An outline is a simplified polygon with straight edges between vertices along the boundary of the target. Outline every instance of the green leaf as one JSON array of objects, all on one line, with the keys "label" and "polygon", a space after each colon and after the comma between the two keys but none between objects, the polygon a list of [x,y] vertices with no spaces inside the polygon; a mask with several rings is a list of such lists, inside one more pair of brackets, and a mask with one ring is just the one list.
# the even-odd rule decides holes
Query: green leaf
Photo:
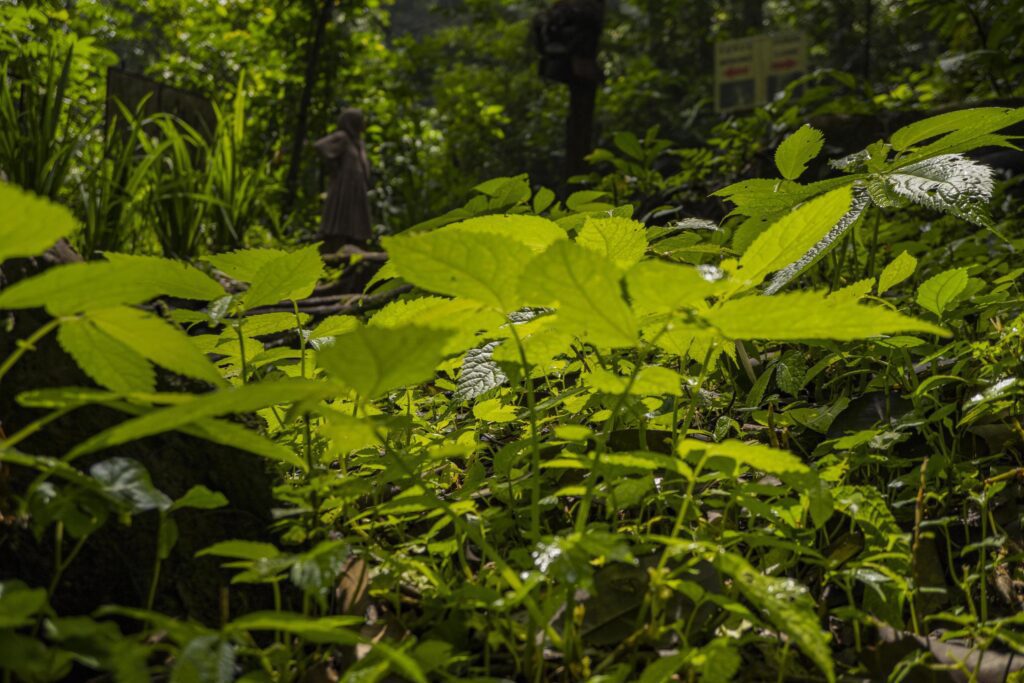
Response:
[{"label": "green leaf", "polygon": [[[277,312],[247,316],[240,321],[247,336],[255,337],[279,333],[296,329],[298,322],[293,312]],[[305,325],[312,318],[307,314],[301,312],[299,320]]]},{"label": "green leaf", "polygon": [[534,252],[524,244],[499,234],[478,233],[443,228],[434,232],[385,238],[384,245],[399,274],[410,283],[431,291],[478,301],[504,312],[516,311],[521,305],[516,285]]},{"label": "green leaf", "polygon": [[210,418],[203,418],[177,428],[182,432],[208,441],[251,453],[267,459],[304,470],[308,468],[306,461],[286,445],[273,442],[257,432],[236,423]]},{"label": "green leaf", "polygon": [[413,325],[392,328],[362,327],[336,338],[334,344],[318,353],[318,363],[330,373],[358,392],[364,399],[373,399],[390,390],[428,380],[433,377],[436,368],[444,358],[444,347],[452,332]]},{"label": "green leaf", "polygon": [[225,296],[225,290],[218,282],[196,268],[180,261],[152,256],[105,253],[105,258],[115,266],[115,270],[126,274],[131,280],[134,287],[141,287],[162,295],[191,300],[209,301]]},{"label": "green leaf", "polygon": [[446,355],[460,353],[478,344],[478,332],[495,330],[505,323],[505,317],[491,309],[483,307],[479,302],[465,299],[451,299],[429,296],[410,300],[395,301],[383,308],[370,319],[368,326],[392,328],[413,324],[432,328],[449,330],[451,335],[445,348]]},{"label": "green leaf", "polygon": [[254,275],[249,290],[245,293],[243,301],[246,310],[283,301],[296,301],[310,297],[319,279],[323,276],[324,268],[317,243],[275,258],[264,263]]},{"label": "green leaf", "polygon": [[814,159],[820,152],[824,143],[824,138],[822,132],[806,124],[785,139],[776,150],[775,157],[776,164],[782,176],[788,180],[796,180],[806,169],[808,162]]},{"label": "green leaf", "polygon": [[506,237],[526,245],[536,253],[540,253],[556,241],[567,239],[565,231],[552,221],[538,216],[518,215],[489,215],[470,219],[447,226],[445,231],[458,231],[475,234],[487,234]]},{"label": "green leaf", "polygon": [[716,281],[713,276],[706,277],[695,267],[652,260],[645,260],[633,267],[626,275],[626,281],[633,308],[640,315],[666,313],[686,307],[693,307],[703,305],[706,299],[721,291],[723,283]]},{"label": "green leaf", "polygon": [[165,511],[171,507],[173,501],[153,485],[148,471],[139,462],[126,458],[116,457],[93,464],[89,470],[90,475],[100,483],[105,491],[116,498],[123,501],[135,512],[142,512],[155,509]]},{"label": "green leaf", "polygon": [[287,255],[288,252],[278,249],[260,248],[234,251],[202,258],[229,277],[244,282],[253,282],[260,270],[269,262]]},{"label": "green leaf", "polygon": [[716,555],[713,562],[719,570],[733,579],[734,584],[749,602],[758,609],[772,626],[789,636],[792,641],[825,675],[830,682],[835,680],[834,666],[829,645],[829,636],[819,623],[814,602],[806,588],[792,579],[766,577],[741,557],[732,553],[724,552]]},{"label": "green leaf", "polygon": [[555,306],[558,310],[558,326],[580,336],[586,336],[595,344],[614,347],[631,346],[636,344],[638,336],[637,324],[631,311],[623,299],[617,266],[605,257],[567,241],[556,243],[530,263],[519,282],[519,290],[526,303],[539,306]]},{"label": "green leaf", "polygon": [[778,340],[828,339],[842,341],[862,339],[899,332],[925,332],[949,337],[947,331],[930,323],[902,315],[887,308],[861,305],[849,299],[835,300],[814,292],[795,292],[776,296],[752,296],[727,301],[704,314],[705,318],[727,338],[745,340],[755,339]]},{"label": "green leaf", "polygon": [[170,509],[172,511],[185,508],[200,509],[207,510],[220,508],[228,505],[229,501],[222,493],[213,491],[202,485],[195,485],[173,503]]},{"label": "green leaf", "polygon": [[894,133],[891,138],[891,144],[896,151],[906,151],[922,142],[941,135],[946,136],[928,145],[920,151],[929,154],[969,151],[972,147],[963,147],[977,143],[994,144],[987,138],[990,134],[1024,120],[1024,108],[1013,109],[994,107],[986,107],[949,112],[907,125]]},{"label": "green leaf", "polygon": [[727,457],[742,465],[770,474],[801,473],[810,472],[810,468],[797,457],[789,452],[754,443],[747,443],[735,440],[727,440],[720,443],[708,443],[691,439],[680,441],[678,448],[680,454],[684,456],[695,451],[703,451],[709,456]]},{"label": "green leaf", "polygon": [[993,223],[988,208],[994,189],[993,172],[991,168],[959,154],[949,154],[934,157],[906,166],[884,176],[884,181],[890,191],[927,208],[951,214],[981,227],[992,227]]},{"label": "green leaf", "polygon": [[295,378],[239,386],[199,395],[186,402],[153,411],[110,428],[92,437],[75,448],[68,457],[75,457],[149,436],[177,429],[204,419],[230,414],[251,412],[273,405],[292,403],[325,398],[337,392],[337,388],[329,383]]},{"label": "green leaf", "polygon": [[534,213],[539,214],[550,208],[557,198],[554,192],[548,188],[542,186],[536,193],[533,199],[532,206]]},{"label": "green leaf", "polygon": [[170,683],[230,683],[235,677],[235,650],[232,644],[218,635],[203,635],[191,639],[182,649],[176,658],[170,678]]},{"label": "green leaf", "polygon": [[151,392],[155,390],[155,372],[148,361],[125,344],[95,327],[89,319],[74,319],[63,322],[58,330],[57,339],[61,346],[84,372],[99,385],[117,393]]},{"label": "green leaf", "polygon": [[277,547],[269,543],[244,540],[229,540],[216,543],[197,552],[195,557],[211,556],[242,560],[256,560],[279,557],[281,553]]},{"label": "green leaf", "polygon": [[233,633],[255,631],[278,631],[290,634],[309,642],[321,644],[354,645],[361,641],[359,635],[347,628],[364,623],[364,617],[344,615],[321,617],[308,617],[302,614],[280,611],[250,612],[224,626],[226,632]]},{"label": "green leaf", "polygon": [[37,196],[13,184],[0,182],[0,207],[3,207],[3,213],[0,217],[0,263],[10,258],[36,256],[53,246],[60,238],[70,234],[76,228],[76,222],[71,213],[64,207]]},{"label": "green leaf", "polygon": [[852,202],[852,186],[846,185],[805,203],[779,220],[757,237],[741,258],[737,275],[747,288],[758,286],[769,274],[796,262],[813,249],[840,221],[850,209]]},{"label": "green leaf", "polygon": [[33,621],[32,617],[45,608],[47,601],[47,594],[45,588],[30,588],[21,581],[0,581],[0,629],[8,629],[31,625]]},{"label": "green leaf", "polygon": [[879,278],[877,292],[880,295],[909,278],[915,272],[917,265],[917,259],[904,250],[890,263],[883,270]]},{"label": "green leaf", "polygon": [[219,385],[227,384],[214,365],[198,350],[181,330],[153,314],[137,309],[122,306],[89,312],[88,318],[99,330],[114,338],[145,358],[173,372]]},{"label": "green leaf", "polygon": [[939,273],[922,283],[918,289],[916,300],[919,305],[940,318],[947,308],[968,285],[968,274],[966,268],[956,268]]},{"label": "green leaf", "polygon": [[647,242],[644,225],[634,220],[623,218],[599,218],[589,217],[576,238],[577,244],[606,257],[624,270],[636,264],[642,259],[647,248]]}]

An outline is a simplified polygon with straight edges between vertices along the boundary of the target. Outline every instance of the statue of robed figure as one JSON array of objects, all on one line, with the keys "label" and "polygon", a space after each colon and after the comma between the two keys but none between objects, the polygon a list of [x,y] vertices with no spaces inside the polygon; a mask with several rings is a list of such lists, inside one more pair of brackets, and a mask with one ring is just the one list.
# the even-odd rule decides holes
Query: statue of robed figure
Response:
[{"label": "statue of robed figure", "polygon": [[365,247],[372,237],[370,209],[368,198],[369,183],[371,170],[362,136],[366,126],[363,113],[360,109],[349,108],[342,111],[338,119],[338,130],[316,141],[313,146],[326,161],[329,177],[326,200],[322,211],[320,235],[324,242],[324,252],[334,252],[347,243]]}]

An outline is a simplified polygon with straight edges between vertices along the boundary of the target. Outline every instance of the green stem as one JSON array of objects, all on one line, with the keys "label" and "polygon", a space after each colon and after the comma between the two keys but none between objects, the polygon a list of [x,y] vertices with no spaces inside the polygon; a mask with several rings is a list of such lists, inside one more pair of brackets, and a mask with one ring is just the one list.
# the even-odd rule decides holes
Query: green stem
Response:
[{"label": "green stem", "polygon": [[540,507],[541,489],[540,452],[537,422],[536,399],[533,383],[530,376],[531,367],[528,361],[523,343],[514,323],[510,327],[517,349],[524,374],[523,379],[526,393],[530,426],[531,458],[531,480],[530,484],[531,498],[530,537],[534,543],[540,542]]},{"label": "green stem", "polygon": [[242,329],[242,323],[240,322],[235,328],[239,344],[241,367],[241,376],[242,384],[247,384],[248,369],[244,341],[244,337]]},{"label": "green stem", "polygon": [[35,344],[38,342],[50,332],[61,324],[64,318],[54,318],[39,328],[31,335],[26,339],[17,343],[17,348],[0,366],[0,381],[20,358],[27,352],[31,350],[35,350]]}]

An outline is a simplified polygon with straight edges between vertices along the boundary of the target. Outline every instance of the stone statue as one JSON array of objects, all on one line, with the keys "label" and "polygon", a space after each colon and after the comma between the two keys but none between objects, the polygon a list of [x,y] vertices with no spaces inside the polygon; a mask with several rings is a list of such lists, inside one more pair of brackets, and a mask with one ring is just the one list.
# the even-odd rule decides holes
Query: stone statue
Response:
[{"label": "stone statue", "polygon": [[316,141],[313,146],[325,160],[328,166],[329,178],[326,200],[322,212],[320,235],[324,242],[324,252],[334,252],[346,244],[353,244],[364,248],[372,237],[369,200],[367,196],[371,171],[362,136],[366,126],[363,112],[359,109],[347,108],[338,117],[338,130]]}]

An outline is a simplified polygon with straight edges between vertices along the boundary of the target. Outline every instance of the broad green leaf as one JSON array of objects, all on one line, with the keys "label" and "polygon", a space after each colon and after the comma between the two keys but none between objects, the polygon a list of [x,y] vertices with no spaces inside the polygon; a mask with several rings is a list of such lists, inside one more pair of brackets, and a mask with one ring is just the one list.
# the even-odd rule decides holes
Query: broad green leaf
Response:
[{"label": "broad green leaf", "polygon": [[904,250],[890,263],[885,267],[879,277],[877,293],[880,295],[912,276],[916,269],[917,265],[917,259]]},{"label": "broad green leaf", "polygon": [[511,312],[521,307],[516,285],[534,252],[524,244],[500,234],[478,233],[443,228],[434,232],[385,238],[384,245],[399,274],[410,283],[431,291],[478,301],[504,312]]},{"label": "broad green leaf", "polygon": [[374,327],[395,328],[410,324],[439,329],[449,330],[452,334],[445,347],[446,354],[455,354],[465,351],[478,343],[477,336],[478,332],[495,330],[505,322],[505,317],[491,309],[482,306],[479,302],[465,299],[449,299],[431,296],[416,299],[391,302],[371,318],[368,325]]},{"label": "broad green leaf", "polygon": [[957,268],[942,272],[923,282],[918,289],[916,300],[919,305],[940,318],[947,308],[966,288],[968,284],[968,274],[966,268]]},{"label": "broad green leaf", "polygon": [[679,444],[679,453],[684,456],[692,451],[703,451],[709,456],[723,456],[734,460],[738,463],[769,474],[805,473],[811,470],[797,457],[789,452],[754,443],[747,443],[735,440],[729,440],[712,444],[690,439],[686,439]]},{"label": "broad green leaf", "polygon": [[794,182],[785,182],[775,179],[766,179],[758,178],[741,181],[715,192],[712,196],[720,196],[735,204],[737,208],[732,212],[748,216],[774,216],[779,217],[799,204],[819,195],[849,184],[860,176],[844,176],[804,185]]},{"label": "broad green leaf", "polygon": [[153,314],[138,309],[122,306],[89,312],[88,318],[99,330],[116,339],[150,361],[173,372],[219,385],[226,384],[216,368],[191,342],[181,330]]},{"label": "broad green leaf", "polygon": [[177,428],[182,432],[215,443],[251,453],[272,461],[305,470],[308,466],[304,459],[288,446],[270,440],[259,433],[234,422],[210,418],[203,418]]},{"label": "broad green leaf", "polygon": [[311,295],[319,279],[323,276],[324,266],[319,252],[318,245],[314,244],[268,261],[262,265],[253,277],[252,283],[243,300],[245,307],[251,309],[260,306],[273,304],[283,301],[298,301]]},{"label": "broad green leaf", "polygon": [[116,266],[116,270],[129,273],[134,287],[141,287],[159,294],[183,299],[208,301],[225,296],[225,291],[219,283],[198,269],[180,261],[153,256],[145,256],[111,253],[106,253],[105,258]]},{"label": "broad green leaf", "polygon": [[783,217],[757,237],[741,258],[736,276],[748,288],[757,286],[770,274],[796,262],[813,249],[840,221],[850,209],[852,201],[852,189],[849,184],[809,201]]},{"label": "broad green leaf", "polygon": [[10,258],[36,256],[53,246],[60,238],[71,234],[77,225],[71,213],[64,207],[37,196],[13,184],[0,182],[0,207],[4,207],[0,216],[0,263]]},{"label": "broad green leaf", "polygon": [[174,430],[205,419],[231,414],[251,412],[273,405],[293,403],[325,398],[337,393],[337,388],[330,383],[301,379],[283,379],[233,387],[199,395],[186,402],[153,411],[110,428],[92,437],[75,448],[70,455],[75,457],[156,434]]},{"label": "broad green leaf", "polygon": [[807,163],[814,159],[820,152],[824,143],[824,138],[822,132],[806,124],[782,141],[775,154],[775,163],[784,179],[795,180],[806,170]]},{"label": "broad green leaf", "polygon": [[117,393],[150,392],[155,391],[155,372],[148,361],[125,344],[95,327],[89,319],[73,319],[62,323],[58,331],[57,338],[62,348],[71,356],[82,371],[101,386]]},{"label": "broad green leaf", "polygon": [[1012,109],[996,107],[986,107],[949,112],[907,125],[894,133],[891,138],[891,144],[896,151],[905,151],[927,140],[942,135],[951,134],[926,146],[923,151],[928,153],[955,152],[970,151],[961,147],[965,144],[970,144],[990,134],[1024,120],[1024,108]]},{"label": "broad green leaf", "polygon": [[229,277],[244,282],[253,282],[260,270],[268,263],[287,254],[284,250],[265,248],[240,250],[214,255],[205,256],[202,258]]},{"label": "broad green leaf", "polygon": [[281,553],[277,547],[269,543],[244,540],[229,540],[216,543],[197,552],[195,557],[211,556],[242,560],[257,560],[278,557]]},{"label": "broad green leaf", "polygon": [[707,298],[721,291],[723,282],[714,278],[720,271],[703,274],[698,268],[653,260],[646,260],[637,264],[626,274],[626,281],[633,308],[640,315],[671,312],[682,308],[702,305]]},{"label": "broad green leaf", "polygon": [[634,220],[623,218],[599,218],[589,217],[575,239],[577,244],[606,257],[624,270],[636,264],[642,259],[647,248],[647,242],[644,225]]},{"label": "broad green leaf", "polygon": [[862,339],[899,332],[925,332],[949,337],[948,331],[930,323],[902,315],[887,308],[861,305],[849,299],[835,300],[814,292],[795,292],[776,296],[751,296],[727,301],[707,312],[704,317],[728,339],[798,340],[807,339],[828,339],[842,341]]},{"label": "broad green leaf", "polygon": [[[294,312],[276,312],[247,316],[240,321],[245,335],[252,337],[274,334],[282,332],[295,330],[298,323]],[[312,318],[308,314],[300,313],[299,319],[304,326]]]},{"label": "broad green leaf", "polygon": [[489,215],[470,219],[447,226],[444,230],[462,231],[470,233],[496,235],[515,240],[529,247],[533,252],[540,253],[555,241],[567,239],[565,231],[552,221],[538,216],[514,215]]},{"label": "broad green leaf", "polygon": [[20,580],[0,581],[0,629],[8,629],[31,625],[33,621],[32,617],[44,608],[47,603],[47,594],[45,588],[30,588]]},{"label": "broad green leaf", "polygon": [[632,313],[622,297],[618,268],[607,258],[567,241],[553,244],[548,250],[530,262],[519,282],[519,290],[526,303],[539,306],[555,306],[558,310],[558,325],[599,345],[615,347],[634,346],[638,338],[638,328]]},{"label": "broad green leaf", "polygon": [[355,316],[337,315],[323,319],[310,333],[310,338],[314,339],[319,338],[334,337],[351,331],[359,327],[360,323],[359,319]]},{"label": "broad green leaf", "polygon": [[464,357],[459,374],[455,397],[460,400],[473,400],[494,389],[505,384],[508,380],[507,376],[493,359],[493,351],[502,342],[492,341],[479,348],[469,350]]},{"label": "broad green leaf", "polygon": [[318,363],[335,377],[354,389],[365,399],[373,399],[388,391],[430,379],[444,357],[444,348],[452,332],[413,325],[393,328],[363,327],[335,338],[335,343],[318,353]]},{"label": "broad green leaf", "polygon": [[175,659],[169,683],[230,683],[235,677],[236,658],[234,645],[219,635],[202,635],[191,639],[185,644]]},{"label": "broad green leaf", "polygon": [[125,304],[138,304],[162,295],[204,300],[225,294],[218,284],[199,271],[167,259],[115,256],[113,261],[97,261],[85,263],[75,263],[52,268],[34,277],[21,281],[0,292],[0,308],[14,309],[44,307],[51,315],[60,316]]},{"label": "broad green leaf", "polygon": [[222,493],[211,490],[205,486],[201,485],[195,485],[188,490],[185,494],[176,500],[174,502],[170,509],[175,510],[186,508],[207,510],[220,508],[226,506],[229,501]]},{"label": "broad green leaf", "polygon": [[884,181],[890,191],[927,208],[951,214],[982,227],[991,227],[993,223],[988,208],[994,189],[993,171],[990,167],[973,161],[959,154],[949,154],[933,157],[901,168],[884,176]]},{"label": "broad green leaf", "polygon": [[715,555],[714,564],[719,570],[733,579],[734,584],[748,601],[758,609],[772,626],[788,636],[792,641],[825,675],[829,682],[835,681],[834,669],[827,631],[822,628],[818,619],[814,601],[804,586],[789,578],[766,577],[740,556],[727,552]]},{"label": "broad green leaf", "polygon": [[99,482],[107,493],[122,501],[134,512],[142,512],[155,509],[165,511],[171,507],[173,502],[167,495],[157,489],[152,483],[149,472],[138,461],[121,457],[116,457],[93,464],[89,470],[90,475]]}]

